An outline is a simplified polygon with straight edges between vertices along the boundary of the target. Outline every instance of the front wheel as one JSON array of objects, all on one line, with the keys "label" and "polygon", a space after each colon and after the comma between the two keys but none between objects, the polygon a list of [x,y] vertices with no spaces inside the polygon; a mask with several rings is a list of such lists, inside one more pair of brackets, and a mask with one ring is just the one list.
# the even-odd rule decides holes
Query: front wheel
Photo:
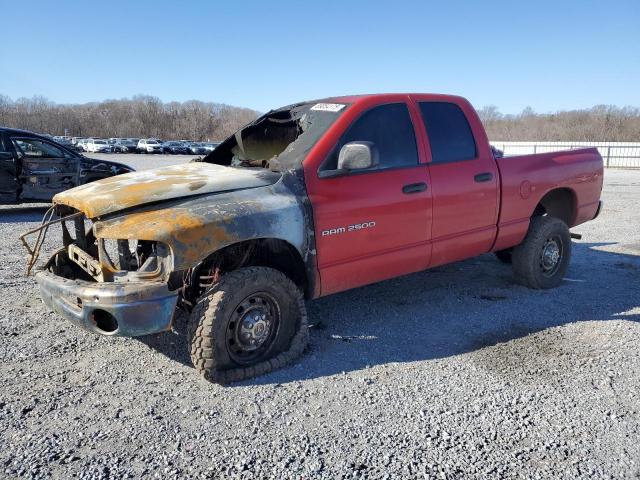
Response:
[{"label": "front wheel", "polygon": [[306,311],[301,291],[288,277],[274,269],[262,267],[251,267],[236,270],[224,275],[217,283],[201,296],[191,314],[189,333],[189,341],[192,362],[197,371],[209,381],[224,384],[258,376],[284,366],[302,353],[308,341],[308,329]]},{"label": "front wheel", "polygon": [[569,229],[563,221],[553,217],[543,216],[533,218],[530,223],[529,229],[524,241],[513,249],[512,262],[514,273],[517,281],[530,288],[539,289],[548,289],[558,286],[561,282],[567,269],[571,254],[571,241]]}]

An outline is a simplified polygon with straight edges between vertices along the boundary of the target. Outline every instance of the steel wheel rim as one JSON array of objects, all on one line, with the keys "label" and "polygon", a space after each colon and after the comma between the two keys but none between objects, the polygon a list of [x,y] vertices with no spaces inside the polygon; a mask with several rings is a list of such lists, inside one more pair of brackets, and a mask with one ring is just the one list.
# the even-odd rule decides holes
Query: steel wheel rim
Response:
[{"label": "steel wheel rim", "polygon": [[546,240],[542,247],[540,257],[540,269],[543,275],[547,277],[551,277],[556,274],[561,264],[563,256],[563,243],[559,236],[555,235],[546,239]]},{"label": "steel wheel rim", "polygon": [[238,364],[250,364],[262,357],[271,347],[279,329],[281,315],[279,305],[273,296],[265,292],[258,292],[248,296],[237,305],[229,319],[226,330],[225,341],[230,358]]}]

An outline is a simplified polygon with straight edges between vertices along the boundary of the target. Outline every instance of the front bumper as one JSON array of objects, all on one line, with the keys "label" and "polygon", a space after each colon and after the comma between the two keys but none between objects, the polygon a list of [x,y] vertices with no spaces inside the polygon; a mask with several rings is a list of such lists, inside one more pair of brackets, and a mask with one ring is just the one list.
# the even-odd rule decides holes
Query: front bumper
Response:
[{"label": "front bumper", "polygon": [[67,279],[41,269],[34,277],[39,285],[43,301],[50,308],[76,325],[93,332],[105,335],[138,336],[161,332],[170,329],[177,303],[178,293],[169,291],[167,284],[161,283],[137,283],[111,282],[99,283]]}]

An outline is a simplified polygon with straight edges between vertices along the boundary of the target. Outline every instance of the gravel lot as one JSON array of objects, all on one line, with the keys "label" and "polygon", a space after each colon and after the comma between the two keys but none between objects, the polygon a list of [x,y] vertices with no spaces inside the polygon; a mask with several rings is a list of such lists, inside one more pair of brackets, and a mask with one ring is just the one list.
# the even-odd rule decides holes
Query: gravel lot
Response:
[{"label": "gravel lot", "polygon": [[[99,337],[72,326],[42,306],[32,279],[24,277],[24,257],[17,234],[37,224],[45,210],[43,206],[0,207],[0,281],[3,289],[0,307],[0,477],[115,478],[137,477],[326,478],[488,478],[638,478],[640,474],[640,211],[640,171],[606,171],[605,210],[599,219],[575,229],[584,239],[574,243],[574,257],[565,283],[553,291],[534,291],[512,284],[510,269],[489,255],[320,299],[308,305],[312,326],[310,348],[297,364],[258,379],[226,387],[204,383],[189,364],[182,321],[174,332],[136,339]],[[110,159],[132,163],[137,168],[186,161],[188,157],[108,155]],[[56,230],[49,234],[49,249],[58,241]]]}]

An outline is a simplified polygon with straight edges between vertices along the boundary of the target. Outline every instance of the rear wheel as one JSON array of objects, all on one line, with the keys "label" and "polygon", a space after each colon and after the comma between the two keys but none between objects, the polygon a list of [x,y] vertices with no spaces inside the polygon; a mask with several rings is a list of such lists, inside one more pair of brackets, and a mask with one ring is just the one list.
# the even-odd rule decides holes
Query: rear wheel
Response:
[{"label": "rear wheel", "polygon": [[191,314],[189,340],[192,361],[197,371],[210,381],[224,384],[261,375],[285,365],[301,354],[308,340],[308,329],[305,305],[300,290],[290,279],[277,270],[261,267],[251,267],[236,270],[224,275],[215,285],[202,295]]},{"label": "rear wheel", "polygon": [[571,254],[571,240],[568,227],[563,221],[553,217],[544,216],[540,217],[534,217],[531,221],[527,235],[522,243],[513,249],[512,258],[514,273],[517,281],[526,286],[536,289],[548,289],[558,286],[561,282],[567,269]]}]

